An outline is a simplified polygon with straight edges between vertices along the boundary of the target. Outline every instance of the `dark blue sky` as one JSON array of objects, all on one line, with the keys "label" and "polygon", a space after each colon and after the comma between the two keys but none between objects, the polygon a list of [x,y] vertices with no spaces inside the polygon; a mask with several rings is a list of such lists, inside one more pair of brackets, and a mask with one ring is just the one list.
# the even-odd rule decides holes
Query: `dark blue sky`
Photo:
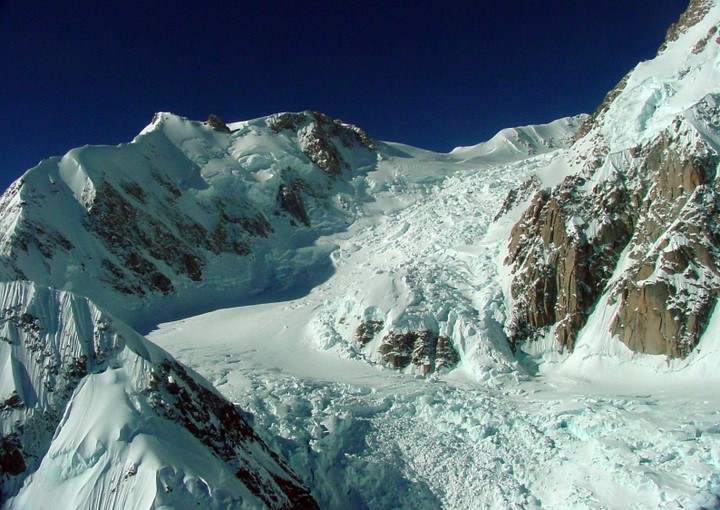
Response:
[{"label": "dark blue sky", "polygon": [[228,121],[244,120],[281,111],[315,109],[363,127],[374,137],[441,151],[484,141],[504,127],[543,122],[594,109],[606,93],[639,61],[652,58],[668,27],[686,7],[687,0],[624,0],[424,2],[365,1],[325,2],[250,0],[156,1],[0,0],[0,187],[4,187],[41,159],[86,144],[115,144],[129,141],[150,121],[155,111],[170,111],[197,120],[214,112]]}]

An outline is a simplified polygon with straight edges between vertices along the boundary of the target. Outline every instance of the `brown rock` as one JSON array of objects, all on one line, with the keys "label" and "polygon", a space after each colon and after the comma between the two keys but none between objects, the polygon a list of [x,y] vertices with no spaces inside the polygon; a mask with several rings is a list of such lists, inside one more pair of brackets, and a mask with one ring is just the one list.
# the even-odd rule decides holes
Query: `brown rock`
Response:
[{"label": "brown rock", "polygon": [[376,144],[368,134],[359,128],[332,118],[319,112],[303,112],[301,113],[284,113],[274,116],[269,122],[269,126],[273,131],[278,132],[285,130],[297,131],[303,125],[309,126],[301,141],[303,151],[313,163],[333,177],[338,177],[343,170],[350,167],[342,157],[339,147],[347,147],[360,146],[372,151],[377,149]]},{"label": "brown rock", "polygon": [[216,131],[230,133],[231,131],[224,121],[218,116],[213,114],[210,114],[206,122],[206,124]]},{"label": "brown rock", "polygon": [[355,334],[356,338],[361,345],[365,345],[374,339],[374,337],[384,328],[384,322],[377,320],[365,320],[358,325]]},{"label": "brown rock", "polygon": [[677,292],[673,286],[665,282],[658,282],[636,286],[631,284],[623,290],[620,309],[611,327],[611,331],[615,334],[633,351],[651,354],[663,354],[672,358],[682,357],[688,354],[696,345],[709,319],[709,315],[716,302],[715,296],[708,295],[692,310],[685,310],[669,306]]},{"label": "brown rock", "polygon": [[[511,291],[515,302],[508,328],[510,345],[537,338],[553,324],[560,347],[572,350],[578,333],[603,292],[610,291],[610,303],[620,303],[611,331],[634,351],[678,357],[686,355],[697,345],[720,290],[720,228],[716,219],[720,211],[720,196],[714,184],[720,158],[703,140],[695,137],[686,119],[680,117],[667,132],[648,145],[630,149],[625,157],[614,161],[628,161],[627,166],[597,183],[591,191],[582,188],[586,178],[595,175],[597,165],[587,166],[584,176],[569,177],[553,190],[539,192],[512,231],[506,263],[515,268]],[[632,265],[610,290],[606,288],[621,253],[628,246]],[[720,117],[717,107],[710,101],[696,106],[700,117],[711,119]],[[692,144],[680,145],[680,139],[696,139]],[[682,288],[675,287],[677,278],[682,278]],[[586,229],[591,223],[596,226],[593,233]]]},{"label": "brown rock", "polygon": [[388,332],[378,350],[381,354],[385,363],[396,369],[403,369],[412,364],[419,368],[421,374],[426,375],[439,370],[455,368],[460,359],[448,336],[440,336],[429,330],[398,332]]},{"label": "brown rock", "polygon": [[295,181],[291,186],[280,185],[278,192],[277,199],[281,209],[285,210],[294,218],[309,228],[311,224],[302,195],[304,184],[300,181]]}]

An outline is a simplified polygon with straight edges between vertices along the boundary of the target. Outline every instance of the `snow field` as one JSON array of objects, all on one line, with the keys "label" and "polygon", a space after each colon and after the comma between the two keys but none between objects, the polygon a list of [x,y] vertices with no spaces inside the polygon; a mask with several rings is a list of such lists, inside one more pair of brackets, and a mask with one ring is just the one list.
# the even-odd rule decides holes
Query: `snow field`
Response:
[{"label": "snow field", "polygon": [[[494,385],[478,383],[462,368],[441,377],[424,379],[377,368],[360,361],[338,359],[308,347],[293,325],[299,325],[309,312],[294,302],[221,311],[163,326],[149,336],[196,369],[247,413],[255,429],[304,478],[323,508],[686,508],[717,493],[720,461],[719,396],[710,388],[657,387],[654,393],[636,394],[568,378],[517,379],[510,375],[496,377]],[[257,323],[260,318],[276,317],[277,324]]]},{"label": "snow field", "polygon": [[[543,364],[544,378],[530,377],[537,369],[531,359],[516,363],[505,342],[503,287],[506,277],[498,266],[511,220],[489,226],[507,192],[558,156],[546,153],[517,166],[453,170],[441,157],[425,154],[426,164],[404,169],[402,159],[387,158],[366,179],[375,199],[357,210],[359,220],[346,232],[318,240],[333,246],[334,275],[301,299],[218,311],[162,326],[148,336],[206,377],[250,416],[253,426],[307,483],[324,509],[378,508],[449,509],[484,508],[684,508],[716,497],[720,447],[717,424],[720,399],[710,389],[700,397],[701,379],[682,389],[657,380],[637,394],[628,383],[604,387],[597,382],[608,378],[617,364],[604,365],[591,382],[556,370],[552,363]],[[353,332],[362,318],[386,321],[384,329],[430,327],[453,336],[462,355],[461,368],[425,379],[381,367],[375,351],[377,340],[360,349]],[[635,363],[627,368],[633,383],[643,378]]]},{"label": "snow field", "polygon": [[[516,162],[505,153],[503,165],[490,160],[503,150],[514,151],[529,139],[513,130],[499,134],[489,146],[459,149],[448,155],[437,155],[398,144],[386,144],[376,169],[352,181],[356,200],[349,206],[356,219],[347,231],[319,238],[317,246],[332,246],[333,274],[304,297],[294,300],[219,311],[162,326],[149,336],[202,374],[247,413],[266,442],[276,448],[310,487],[323,508],[442,508],[453,509],[478,508],[682,508],[718,505],[720,448],[718,424],[720,399],[704,379],[717,366],[714,346],[718,321],[715,317],[696,358],[677,364],[685,379],[669,377],[657,357],[617,355],[617,340],[610,351],[603,351],[609,337],[602,309],[593,316],[573,356],[559,355],[552,339],[529,347],[518,363],[508,349],[503,329],[510,276],[502,265],[507,236],[527,197],[496,224],[492,221],[507,193],[536,174],[540,185],[552,186],[580,168],[567,159],[571,154],[525,145],[523,149],[536,156]],[[411,367],[400,373],[382,367],[376,350],[382,336],[391,330],[405,331],[427,328],[452,337],[462,359],[459,369],[425,379],[415,376]],[[383,321],[383,329],[363,348],[355,338],[355,329],[363,319]],[[658,377],[647,377],[652,365]]]}]

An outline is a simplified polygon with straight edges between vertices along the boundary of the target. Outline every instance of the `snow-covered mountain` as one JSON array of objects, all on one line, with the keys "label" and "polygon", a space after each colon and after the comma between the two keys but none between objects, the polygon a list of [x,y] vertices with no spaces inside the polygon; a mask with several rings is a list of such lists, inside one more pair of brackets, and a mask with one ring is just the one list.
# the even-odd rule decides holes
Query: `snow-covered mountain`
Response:
[{"label": "snow-covered mountain", "polygon": [[719,113],[720,85],[720,39],[717,34],[720,9],[711,1],[693,1],[682,19],[668,32],[668,38],[655,59],[637,65],[609,95],[593,116],[581,128],[576,141],[555,164],[537,173],[522,196],[511,197],[510,216],[523,211],[511,234],[506,261],[513,275],[510,289],[512,317],[507,327],[514,346],[542,338],[553,332],[559,348],[599,354],[633,352],[665,355],[672,359],[686,357],[698,346],[715,310],[719,286],[718,170],[720,143]]},{"label": "snow-covered mountain", "polygon": [[[286,113],[227,125],[214,115],[204,123],[161,112],[132,142],[115,147],[86,146],[32,168],[0,198],[0,401],[3,508],[39,508],[52,502],[62,508],[269,507],[321,508],[657,508],[717,507],[720,500],[718,398],[711,388],[720,381],[720,265],[718,165],[720,161],[720,6],[715,0],[695,0],[669,33],[656,58],[638,65],[611,91],[595,113],[501,131],[489,141],[443,154],[373,139],[361,129],[316,112]],[[190,367],[186,368],[152,343],[157,342]]]},{"label": "snow-covered mountain", "polygon": [[204,380],[175,361],[172,357],[82,297],[29,283],[0,283],[0,392],[2,427],[0,490],[7,509],[61,508],[96,509],[197,508],[312,508],[316,506],[308,491],[256,435],[236,409]]},{"label": "snow-covered mountain", "polygon": [[307,274],[329,272],[328,253],[311,246],[317,237],[343,228],[352,218],[345,206],[356,192],[342,177],[365,172],[377,163],[375,143],[362,131],[316,113],[284,114],[233,125],[195,122],[162,112],[132,143],[113,147],[88,146],[70,151],[65,157],[48,159],[13,184],[0,201],[0,270],[5,280],[23,279],[85,295],[118,316],[135,324],[158,314],[164,317],[198,307],[207,309],[270,291],[276,295],[287,289],[313,285]]},{"label": "snow-covered mountain", "polygon": [[[162,113],[131,143],[115,147],[84,147],[45,161],[25,174],[0,199],[2,231],[0,239],[3,304],[3,492],[6,508],[38,508],[50,501],[62,501],[65,508],[153,508],[159,505],[184,506],[310,508],[315,504],[305,488],[247,425],[237,410],[194,375],[115,318],[96,307],[96,302],[139,327],[224,304],[301,294],[328,277],[350,245],[340,238],[358,235],[358,229],[383,230],[383,219],[424,203],[432,187],[477,168],[479,157],[436,154],[398,144],[374,142],[364,131],[314,112],[278,115],[227,126],[213,116],[205,124]],[[445,294],[428,295],[427,308],[417,308],[416,288],[405,284],[398,295],[372,305],[377,321],[367,320],[367,310],[339,346],[340,353],[422,373],[453,369],[460,361],[457,344],[473,314],[469,297],[458,294],[461,319],[457,335],[431,321]],[[512,147],[508,160],[551,152],[568,143],[583,117],[502,133],[505,140],[522,131],[548,133]],[[419,253],[407,249],[408,266],[380,285],[409,282]],[[306,322],[319,326],[314,343],[324,349],[330,347],[323,325],[327,307]],[[501,341],[485,351],[507,370],[513,356]],[[497,165],[495,159],[483,163],[490,173]],[[366,341],[351,346],[360,330]],[[415,285],[433,284],[431,280],[419,278]]]},{"label": "snow-covered mountain", "polygon": [[[443,155],[395,144],[376,142],[360,129],[315,112],[281,114],[227,126],[213,116],[207,123],[196,122],[162,113],[131,143],[114,147],[84,147],[44,162],[28,172],[0,199],[0,270],[6,280],[28,280],[83,295],[141,330],[165,320],[233,304],[300,295],[328,278],[333,271],[333,259],[345,253],[328,237],[334,234],[353,235],[365,225],[380,232],[399,210],[425,209],[425,199],[436,184],[485,167],[484,179],[509,172],[511,186],[533,163],[568,145],[584,117],[564,119],[546,125],[504,130],[489,142]],[[476,307],[454,282],[445,288],[454,295],[454,310],[448,310],[446,289],[430,290],[439,274],[426,274],[428,260],[439,254],[435,246],[404,247],[399,257],[369,262],[379,271],[390,262],[394,276],[369,283],[379,292],[387,293],[383,286],[399,287],[401,293],[377,303],[370,288],[355,305],[362,320],[348,322],[328,335],[347,340],[343,352],[401,368],[411,364],[424,373],[458,364],[469,330],[495,326],[498,321],[475,320]],[[488,349],[481,349],[504,365],[513,361],[502,333]],[[369,260],[378,254],[370,240],[358,256]],[[344,342],[319,337],[317,343],[324,348]],[[474,336],[468,349],[484,344]],[[327,314],[320,315],[314,323],[328,323]],[[494,202],[487,203],[487,214],[498,207]],[[418,309],[418,293],[428,294]],[[485,229],[491,219],[486,217],[478,228]],[[413,230],[426,226],[421,218]]]},{"label": "snow-covered mountain", "polygon": [[516,128],[508,128],[501,131],[488,141],[474,146],[455,148],[449,155],[466,163],[475,162],[481,165],[487,165],[493,163],[502,165],[519,160],[523,160],[534,155],[570,145],[578,127],[577,122],[582,116],[572,119],[560,119],[545,125],[524,126]]}]

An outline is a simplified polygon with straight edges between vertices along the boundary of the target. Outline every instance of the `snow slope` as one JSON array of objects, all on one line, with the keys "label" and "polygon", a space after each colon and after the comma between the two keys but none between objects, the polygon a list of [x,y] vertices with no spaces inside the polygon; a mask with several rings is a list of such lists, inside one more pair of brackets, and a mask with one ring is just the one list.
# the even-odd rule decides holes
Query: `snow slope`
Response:
[{"label": "snow slope", "polygon": [[293,505],[312,508],[315,504],[290,471],[272,454],[233,407],[200,377],[188,371],[163,351],[81,297],[32,284],[16,282],[0,284],[0,364],[3,368],[0,383],[2,446],[0,453],[3,508],[28,510],[46,508],[88,509],[213,508],[286,508]]},{"label": "snow slope", "polygon": [[524,126],[517,128],[508,128],[501,131],[488,141],[474,146],[456,148],[449,153],[453,158],[468,163],[475,163],[483,165],[508,163],[519,160],[560,147],[568,146],[580,125],[586,118],[585,115],[561,119],[543,125]]},{"label": "snow slope", "polygon": [[701,380],[650,380],[612,386],[553,376],[536,378],[514,372],[488,377],[478,384],[471,370],[461,369],[424,379],[372,366],[360,360],[339,359],[332,353],[315,349],[312,317],[327,297],[327,289],[319,288],[300,300],[227,309],[162,325],[148,337],[200,372],[225,395],[250,413],[251,423],[268,443],[278,449],[313,491],[323,509],[398,508],[429,509],[504,508],[660,508],[677,509],[716,505],[720,484],[720,430],[718,426],[719,399],[714,387]]},{"label": "snow slope", "polygon": [[347,184],[346,176],[361,175],[375,165],[377,158],[374,144],[364,132],[315,112],[295,114],[281,114],[238,124],[224,130],[166,113],[157,114],[152,123],[132,143],[115,146],[88,146],[72,150],[61,158],[50,158],[26,173],[0,198],[0,278],[6,281],[26,280],[82,294],[135,326],[185,313],[198,307],[207,309],[252,298],[261,293],[302,292],[317,281],[308,277],[309,273],[321,280],[330,269],[328,254],[312,245],[317,236],[342,229],[353,219],[345,204],[353,201],[356,190]]}]

